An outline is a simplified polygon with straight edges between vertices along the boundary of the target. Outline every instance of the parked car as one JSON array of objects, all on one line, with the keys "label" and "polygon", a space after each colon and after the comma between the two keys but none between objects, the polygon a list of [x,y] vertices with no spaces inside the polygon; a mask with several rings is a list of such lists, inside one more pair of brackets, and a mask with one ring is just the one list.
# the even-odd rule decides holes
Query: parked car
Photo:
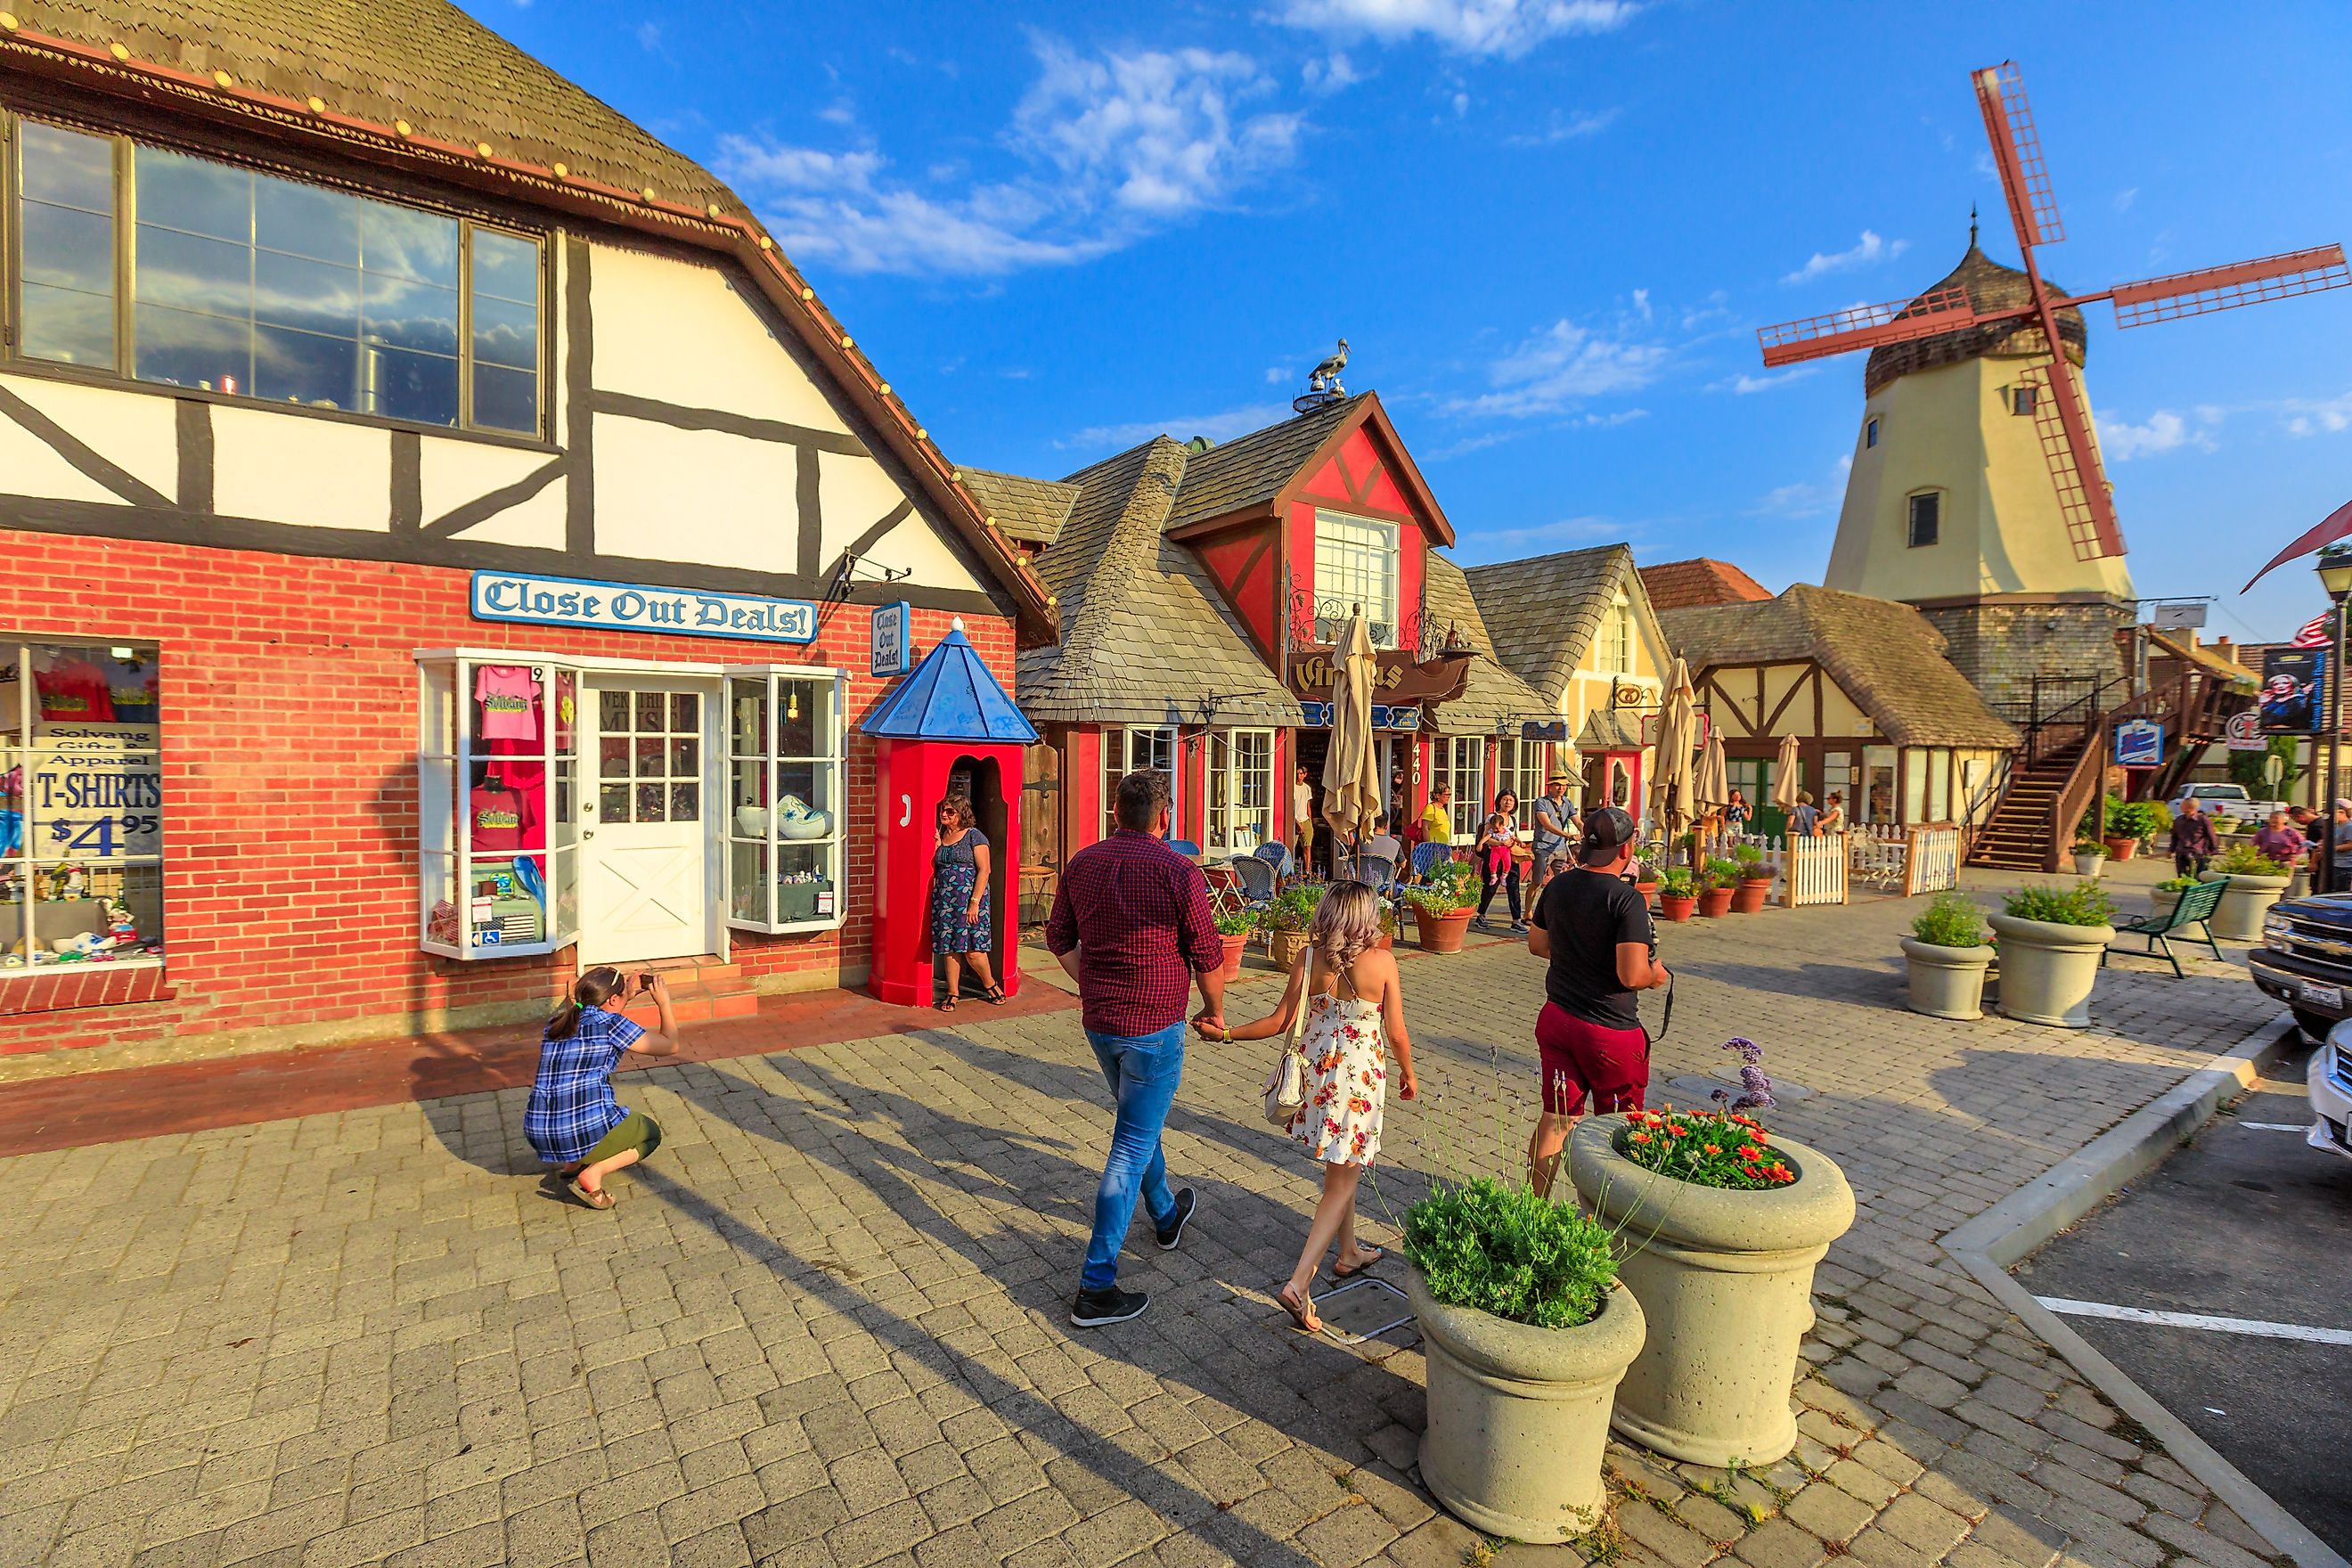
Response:
[{"label": "parked car", "polygon": [[2352,1026],[2344,1021],[2352,1016],[2352,892],[2281,900],[2265,916],[2263,945],[2249,952],[2250,969],[2260,989],[2289,1005],[2299,1029],[2316,1045],[2306,1071],[2307,1090],[2315,1116],[2307,1140],[2314,1145],[2352,1157]]},{"label": "parked car", "polygon": [[2284,801],[2254,800],[2243,785],[2228,783],[2193,784],[2180,792],[2168,804],[2173,814],[2179,816],[2183,801],[2193,796],[2198,799],[2203,810],[2260,825],[2273,811],[2286,809]]}]

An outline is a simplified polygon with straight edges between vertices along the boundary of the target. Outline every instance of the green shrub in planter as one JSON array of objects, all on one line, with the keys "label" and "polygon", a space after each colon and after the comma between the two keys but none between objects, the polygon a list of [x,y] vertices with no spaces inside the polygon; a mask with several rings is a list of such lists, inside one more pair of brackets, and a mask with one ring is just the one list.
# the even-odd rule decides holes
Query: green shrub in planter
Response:
[{"label": "green shrub in planter", "polygon": [[2111,924],[2116,910],[2107,893],[2096,881],[2083,879],[2068,889],[2055,884],[2030,884],[2004,898],[2004,912],[2012,918],[2053,924],[2095,927]]},{"label": "green shrub in planter", "polygon": [[2198,885],[2200,879],[2192,876],[2182,875],[2164,879],[2157,884],[2154,890],[2158,892],[2178,894]]},{"label": "green shrub in planter", "polygon": [[1263,919],[1266,927],[1276,931],[1304,931],[1309,927],[1326,889],[1323,884],[1299,883],[1282,890],[1268,906]]},{"label": "green shrub in planter", "polygon": [[1741,844],[1734,846],[1731,858],[1737,865],[1741,878],[1750,879],[1766,878],[1769,874],[1764,866],[1764,852],[1755,845]]},{"label": "green shrub in planter", "polygon": [[1692,873],[1686,868],[1677,868],[1665,873],[1659,886],[1661,897],[1679,899],[1696,898],[1697,889]]},{"label": "green shrub in planter", "polygon": [[1212,920],[1215,930],[1222,936],[1237,936],[1252,934],[1259,929],[1262,918],[1255,909],[1214,912]]},{"label": "green shrub in planter", "polygon": [[2149,842],[2169,826],[2171,816],[2168,809],[2160,804],[2152,802],[2123,802],[2110,798],[2107,803],[2105,814],[2105,834],[2110,837],[2136,838],[2143,842]]},{"label": "green shrub in planter", "polygon": [[2084,837],[2077,839],[2072,847],[2071,853],[2077,856],[2105,856],[2106,852],[2105,841],[2095,837]]},{"label": "green shrub in planter", "polygon": [[1475,1310],[1507,1321],[1555,1330],[1575,1327],[1594,1319],[1618,1270],[1607,1229],[1570,1204],[1555,1205],[1526,1187],[1481,1177],[1461,1185],[1442,1184],[1405,1212],[1402,1227],[1404,1252],[1423,1275],[1432,1297],[1442,1304]]},{"label": "green shrub in planter", "polygon": [[1416,909],[1432,915],[1442,915],[1475,908],[1482,881],[1475,867],[1467,861],[1451,859],[1433,868],[1426,882],[1405,889],[1405,900]]},{"label": "green shrub in planter", "polygon": [[1706,861],[1703,872],[1707,887],[1724,889],[1734,887],[1741,879],[1742,865],[1738,859],[1717,858]]},{"label": "green shrub in planter", "polygon": [[2293,873],[2289,865],[2266,858],[2250,845],[2233,845],[2214,862],[2214,871],[2227,876],[2288,877]]},{"label": "green shrub in planter", "polygon": [[1979,907],[1965,895],[1954,890],[1939,893],[1913,921],[1912,931],[1915,940],[1933,946],[1967,949],[1984,945],[1989,939]]}]

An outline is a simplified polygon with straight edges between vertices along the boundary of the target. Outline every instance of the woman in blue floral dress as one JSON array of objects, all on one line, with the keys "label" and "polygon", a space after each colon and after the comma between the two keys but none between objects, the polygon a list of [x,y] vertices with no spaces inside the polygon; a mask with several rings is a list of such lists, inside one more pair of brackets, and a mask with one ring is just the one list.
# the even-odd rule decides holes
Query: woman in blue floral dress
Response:
[{"label": "woman in blue floral dress", "polygon": [[989,889],[991,854],[987,838],[976,826],[969,800],[952,795],[940,802],[937,815],[938,842],[934,855],[929,914],[929,948],[946,957],[946,995],[940,1005],[941,1011],[953,1011],[959,1003],[961,970],[968,967],[982,989],[981,999],[1000,1005],[1006,995],[993,977],[991,965],[992,927]]}]

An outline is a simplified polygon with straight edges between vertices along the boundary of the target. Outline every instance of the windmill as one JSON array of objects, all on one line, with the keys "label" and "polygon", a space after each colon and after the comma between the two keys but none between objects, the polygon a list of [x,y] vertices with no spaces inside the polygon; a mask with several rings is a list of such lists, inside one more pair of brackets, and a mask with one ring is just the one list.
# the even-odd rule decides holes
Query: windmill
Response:
[{"label": "windmill", "polygon": [[1774,367],[1971,329],[2037,329],[2047,361],[2025,372],[2016,411],[2031,413],[2074,557],[2081,563],[2124,555],[2125,550],[2078,374],[2062,349],[2060,312],[2104,300],[2112,302],[2118,327],[2133,327],[2345,286],[2352,280],[2342,246],[2332,245],[2125,284],[2085,294],[2063,296],[2042,278],[2035,249],[2066,237],[2017,67],[2006,62],[1973,72],[1972,81],[2021,250],[2028,286],[2020,301],[1985,310],[1963,287],[1940,287],[1914,299],[1852,309],[1759,329],[1763,363]]}]

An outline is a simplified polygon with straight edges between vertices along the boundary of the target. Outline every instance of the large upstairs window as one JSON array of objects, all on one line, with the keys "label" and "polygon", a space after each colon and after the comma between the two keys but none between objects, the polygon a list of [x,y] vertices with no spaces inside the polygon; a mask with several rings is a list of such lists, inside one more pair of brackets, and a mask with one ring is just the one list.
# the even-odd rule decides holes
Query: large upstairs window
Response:
[{"label": "large upstairs window", "polygon": [[14,125],[16,310],[9,338],[16,357],[88,368],[163,385],[421,424],[536,437],[541,433],[543,252],[541,241],[466,219],[259,173],[212,159],[23,120]]},{"label": "large upstairs window", "polygon": [[1318,509],[1316,513],[1314,563],[1316,635],[1326,647],[1335,645],[1357,606],[1361,605],[1374,647],[1393,649],[1399,641],[1399,532],[1397,525]]}]

